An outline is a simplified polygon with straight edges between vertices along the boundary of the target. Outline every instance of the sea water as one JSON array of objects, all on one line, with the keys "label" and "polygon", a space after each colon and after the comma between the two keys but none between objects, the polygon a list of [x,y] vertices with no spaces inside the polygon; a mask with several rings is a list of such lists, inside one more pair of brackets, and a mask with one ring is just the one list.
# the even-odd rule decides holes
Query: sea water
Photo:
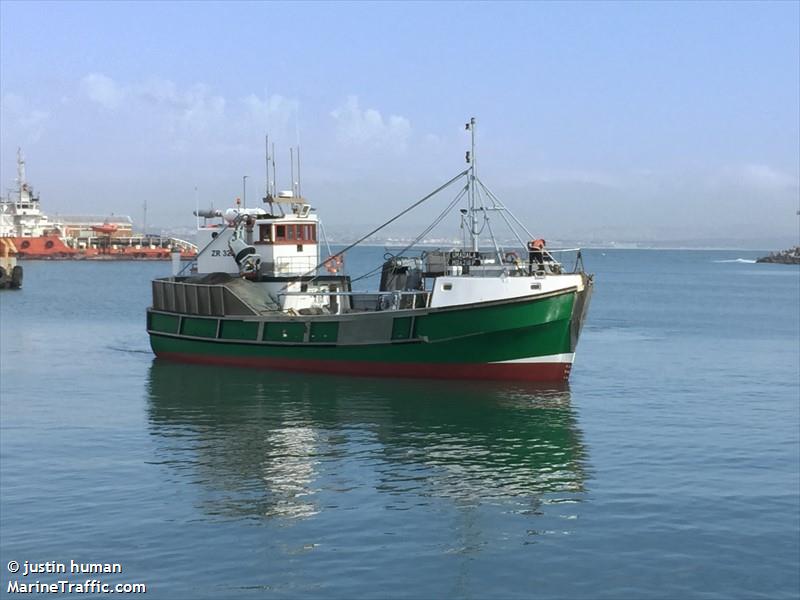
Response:
[{"label": "sea water", "polygon": [[[146,583],[148,598],[260,597],[359,598],[797,598],[800,593],[800,269],[791,266],[750,263],[759,253],[739,251],[663,251],[595,250],[584,252],[587,269],[596,274],[596,286],[569,386],[347,378],[171,364],[153,359],[144,328],[152,277],[169,275],[169,263],[25,262],[24,290],[0,293],[0,582],[5,595],[10,581]],[[347,260],[353,276],[382,260],[383,248],[361,248]],[[72,563],[121,565],[121,574],[76,575],[67,572]],[[66,572],[9,573],[17,565],[66,565]]]}]

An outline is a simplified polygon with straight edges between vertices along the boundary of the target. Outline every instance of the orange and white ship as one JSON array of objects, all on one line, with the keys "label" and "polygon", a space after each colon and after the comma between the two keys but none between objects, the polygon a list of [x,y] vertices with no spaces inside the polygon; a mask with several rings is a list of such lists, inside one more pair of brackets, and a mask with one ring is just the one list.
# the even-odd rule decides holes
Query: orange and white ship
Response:
[{"label": "orange and white ship", "polygon": [[134,233],[131,217],[123,216],[60,216],[54,221],[41,211],[39,198],[26,180],[25,163],[21,150],[17,151],[17,189],[10,192],[6,198],[0,198],[0,237],[10,240],[16,248],[16,258],[21,259],[74,259],[111,260],[170,260],[170,251],[175,248],[179,250],[182,258],[191,259],[197,255],[197,246],[185,240],[167,236]]}]

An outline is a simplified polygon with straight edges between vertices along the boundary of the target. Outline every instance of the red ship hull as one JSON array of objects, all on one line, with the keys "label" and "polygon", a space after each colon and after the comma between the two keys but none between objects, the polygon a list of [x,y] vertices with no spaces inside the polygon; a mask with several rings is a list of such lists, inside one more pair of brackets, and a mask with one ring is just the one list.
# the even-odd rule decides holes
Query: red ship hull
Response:
[{"label": "red ship hull", "polygon": [[[170,260],[170,247],[161,247],[137,246],[123,243],[123,240],[112,238],[105,240],[101,238],[94,239],[95,243],[82,248],[74,248],[67,244],[57,235],[33,237],[9,237],[16,247],[18,259],[63,260]],[[181,258],[188,259],[194,258],[197,253],[181,249]]]}]

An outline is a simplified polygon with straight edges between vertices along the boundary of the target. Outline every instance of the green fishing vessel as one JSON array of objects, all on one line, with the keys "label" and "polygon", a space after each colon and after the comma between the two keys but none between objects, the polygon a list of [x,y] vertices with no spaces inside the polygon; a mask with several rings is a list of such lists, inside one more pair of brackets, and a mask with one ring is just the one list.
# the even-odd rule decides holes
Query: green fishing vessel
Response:
[{"label": "green fishing vessel", "polygon": [[[584,272],[580,250],[554,251],[533,236],[477,176],[475,156],[475,119],[466,124],[472,135],[472,150],[467,154],[468,168],[356,242],[322,260],[319,219],[295,184],[290,191],[276,192],[274,178],[268,182],[264,208],[235,207],[226,211],[197,211],[204,221],[197,231],[200,250],[189,273],[174,271],[173,276],[153,281],[153,303],[146,316],[152,349],[159,358],[185,362],[356,375],[462,379],[493,379],[564,382],[569,376],[593,286],[592,276]],[[439,216],[408,246],[389,256],[372,271],[381,275],[378,291],[354,291],[353,284],[365,276],[353,278],[342,271],[347,252],[417,206],[450,189],[456,193]],[[462,247],[411,253],[419,241],[461,204],[459,214],[465,235]],[[491,223],[498,221],[511,232],[514,246],[500,242]],[[560,257],[572,252],[571,266]]]}]

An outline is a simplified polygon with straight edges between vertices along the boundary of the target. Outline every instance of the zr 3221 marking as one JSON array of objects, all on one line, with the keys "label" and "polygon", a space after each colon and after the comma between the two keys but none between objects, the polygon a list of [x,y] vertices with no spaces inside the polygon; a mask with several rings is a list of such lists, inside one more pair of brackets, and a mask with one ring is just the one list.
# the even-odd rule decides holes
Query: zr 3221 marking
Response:
[{"label": "zr 3221 marking", "polygon": [[232,253],[233,254],[231,250],[212,250],[211,252],[211,256],[213,257],[228,256],[232,256]]}]

